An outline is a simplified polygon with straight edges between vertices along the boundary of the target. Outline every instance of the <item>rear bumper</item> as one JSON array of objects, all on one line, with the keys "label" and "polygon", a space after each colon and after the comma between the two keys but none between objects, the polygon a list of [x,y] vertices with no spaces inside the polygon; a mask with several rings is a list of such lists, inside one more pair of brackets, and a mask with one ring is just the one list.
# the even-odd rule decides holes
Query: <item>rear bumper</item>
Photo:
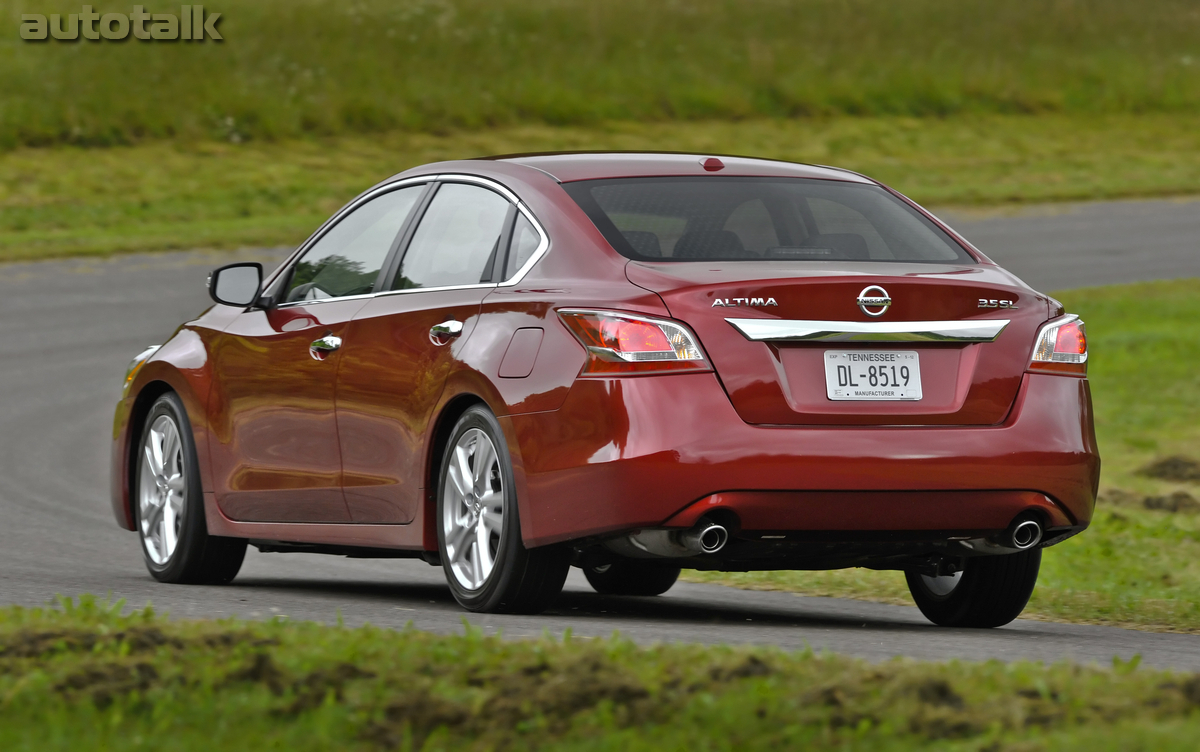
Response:
[{"label": "rear bumper", "polygon": [[999,531],[1022,511],[1037,510],[1051,530],[1070,532],[1085,528],[1092,517],[1100,467],[1093,427],[1089,385],[1083,378],[1026,374],[1008,419],[1002,425],[972,427],[772,427],[748,425],[737,415],[713,373],[604,380],[578,379],[560,410],[503,418],[511,445],[516,446],[523,536],[531,547],[646,527],[688,527],[698,518],[721,508],[736,515],[741,530],[811,533],[911,533],[919,537]]}]

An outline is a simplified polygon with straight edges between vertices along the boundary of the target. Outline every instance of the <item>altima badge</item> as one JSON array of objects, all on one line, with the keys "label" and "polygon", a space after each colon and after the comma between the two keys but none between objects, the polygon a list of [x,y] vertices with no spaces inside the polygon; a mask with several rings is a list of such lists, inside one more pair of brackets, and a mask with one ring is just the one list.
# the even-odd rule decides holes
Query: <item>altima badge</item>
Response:
[{"label": "altima badge", "polygon": [[757,306],[762,307],[779,305],[774,297],[767,298],[740,298],[714,299],[711,307],[728,307],[751,306]]},{"label": "altima badge", "polygon": [[892,299],[884,288],[876,285],[865,287],[860,293],[856,302],[864,314],[873,317],[883,316],[892,303]]}]

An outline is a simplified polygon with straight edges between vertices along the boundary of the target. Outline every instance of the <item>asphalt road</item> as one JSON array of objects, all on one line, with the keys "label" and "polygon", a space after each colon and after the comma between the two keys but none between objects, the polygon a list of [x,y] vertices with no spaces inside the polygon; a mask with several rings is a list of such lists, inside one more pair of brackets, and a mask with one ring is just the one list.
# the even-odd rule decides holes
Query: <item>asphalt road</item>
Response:
[{"label": "asphalt road", "polygon": [[1200,276],[1200,200],[1191,199],[1046,205],[1019,209],[979,211],[951,210],[937,213],[984,252],[1035,288],[1045,292],[1072,288],[1140,281]]},{"label": "asphalt road", "polygon": [[[162,342],[176,326],[207,306],[203,283],[208,269],[235,258],[278,259],[279,250],[227,254],[183,253],[0,266],[0,327],[5,339],[0,371],[0,603],[40,605],[56,595],[109,594],[135,607],[149,603],[178,617],[287,617],[400,627],[408,623],[435,632],[461,631],[464,614],[451,600],[439,570],[415,561],[361,561],[295,554],[251,554],[235,584],[220,588],[159,585],[145,573],[135,535],[115,527],[107,498],[107,451],[112,412],[127,360],[147,344]],[[948,630],[931,627],[914,608],[684,584],[659,599],[626,599],[597,596],[576,573],[550,613],[538,617],[471,615],[469,622],[514,638],[570,629],[579,636],[604,636],[616,631],[639,642],[672,641],[766,643],[792,648],[828,649],[875,659],[891,657],[1108,661],[1141,653],[1145,664],[1200,671],[1200,636],[1154,634],[1099,627],[1020,621],[1000,630]],[[1001,263],[1009,264],[1030,283],[1045,290],[1149,278],[1200,275],[1200,203],[1134,202],[1002,216],[950,216],[955,225]]]}]

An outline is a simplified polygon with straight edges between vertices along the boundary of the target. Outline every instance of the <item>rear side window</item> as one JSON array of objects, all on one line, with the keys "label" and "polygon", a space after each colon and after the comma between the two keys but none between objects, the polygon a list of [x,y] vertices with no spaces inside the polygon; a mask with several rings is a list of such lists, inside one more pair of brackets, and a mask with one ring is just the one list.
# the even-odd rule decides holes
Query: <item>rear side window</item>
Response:
[{"label": "rear side window", "polygon": [[376,197],[355,209],[324,234],[296,263],[283,298],[283,303],[325,299],[373,292],[381,268],[400,230],[426,186],[420,185],[392,191]]},{"label": "rear side window", "polygon": [[522,215],[518,214],[510,243],[504,278],[508,279],[521,269],[541,244],[541,238],[531,222]]},{"label": "rear side window", "polygon": [[427,208],[408,246],[392,289],[406,289],[480,284],[489,281],[511,212],[516,210],[507,199],[488,189],[468,184],[448,183],[441,186]]},{"label": "rear side window", "polygon": [[630,259],[650,261],[842,261],[959,263],[972,264],[976,261],[938,226],[904,202],[878,186],[845,182],[795,178],[704,177],[611,179],[573,182],[563,186],[617,251]]}]

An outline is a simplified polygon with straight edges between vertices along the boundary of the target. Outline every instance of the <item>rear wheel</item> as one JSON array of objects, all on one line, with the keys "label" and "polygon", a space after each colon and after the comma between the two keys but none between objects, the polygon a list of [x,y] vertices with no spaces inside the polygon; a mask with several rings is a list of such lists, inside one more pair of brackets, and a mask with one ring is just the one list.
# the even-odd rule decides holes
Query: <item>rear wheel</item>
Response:
[{"label": "rear wheel", "polygon": [[1002,626],[1014,620],[1024,609],[1035,587],[1040,566],[1041,548],[1018,553],[965,559],[964,569],[952,575],[931,577],[909,569],[906,573],[907,584],[917,606],[928,619],[937,625],[951,627],[990,628]]},{"label": "rear wheel", "polygon": [[540,613],[560,593],[570,567],[572,550],[558,545],[528,549],[523,545],[511,461],[500,426],[490,411],[481,406],[469,408],[455,425],[441,466],[437,509],[439,552],[450,589],[458,603],[467,610],[481,612]]},{"label": "rear wheel", "polygon": [[201,486],[190,425],[180,399],[172,392],[158,398],[151,408],[142,431],[135,476],[135,515],[146,565],[153,578],[163,582],[197,584],[225,584],[233,580],[242,565],[247,544],[245,540],[212,536],[207,533]]},{"label": "rear wheel", "polygon": [[583,566],[584,575],[597,593],[612,595],[645,596],[656,596],[667,592],[676,582],[681,572],[681,567],[655,563],[630,560],[623,560]]}]

